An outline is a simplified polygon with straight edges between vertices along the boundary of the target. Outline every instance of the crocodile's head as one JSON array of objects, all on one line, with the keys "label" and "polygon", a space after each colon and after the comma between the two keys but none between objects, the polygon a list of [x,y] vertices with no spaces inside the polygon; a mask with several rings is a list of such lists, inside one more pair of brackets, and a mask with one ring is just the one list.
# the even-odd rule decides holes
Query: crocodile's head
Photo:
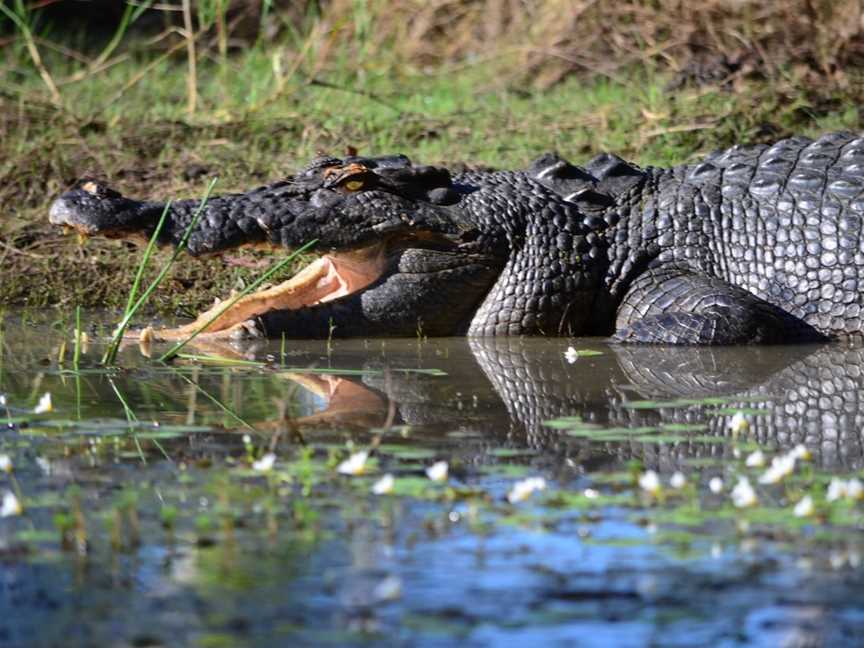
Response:
[{"label": "crocodile's head", "polygon": [[[267,235],[275,243],[314,239],[331,247],[351,246],[371,235],[403,228],[404,222],[390,214],[391,209],[412,209],[418,202],[433,205],[451,204],[459,201],[446,168],[413,165],[404,155],[378,158],[319,158],[293,177],[243,194],[232,194],[211,198],[187,248],[194,255],[220,251]],[[96,179],[86,178],[55,200],[49,211],[50,223],[71,228],[83,235],[98,235],[112,238],[139,237],[152,232],[165,204],[130,199]],[[199,203],[195,201],[183,200],[173,204],[162,242],[176,243]],[[369,219],[369,204],[381,205],[387,213],[374,223]],[[237,242],[232,235],[237,227],[245,232],[247,240]]]},{"label": "crocodile's head", "polygon": [[[224,195],[210,199],[187,241],[188,251],[194,254],[219,252],[243,245],[264,243],[294,250],[312,240],[324,255],[289,282],[244,299],[245,307],[219,320],[222,329],[252,318],[267,335],[305,337],[336,335],[432,335],[560,332],[560,322],[544,319],[542,309],[561,315],[566,306],[552,293],[543,301],[538,293],[547,269],[560,274],[563,264],[581,263],[572,241],[584,233],[576,208],[520,173],[469,174],[455,180],[445,168],[413,165],[404,155],[378,158],[319,158],[292,178],[244,194]],[[50,221],[89,234],[143,238],[152,234],[165,204],[133,201],[91,180],[58,198],[51,209]],[[172,203],[160,242],[178,244],[200,204],[196,200]],[[541,258],[543,248],[556,245],[555,239],[543,241],[536,254],[527,255],[525,238],[544,239],[555,232],[531,232],[534,227],[549,228],[554,215],[557,228],[567,228],[562,250],[549,249],[549,258]],[[509,302],[500,309],[490,308],[487,296],[495,288]],[[583,305],[569,304],[571,320]],[[547,213],[553,204],[559,211]]]},{"label": "crocodile's head", "polygon": [[50,223],[73,229],[82,236],[89,236],[95,234],[111,238],[133,237],[142,234],[142,203],[129,199],[95,179],[86,178],[79,181],[73,189],[65,193],[52,204],[49,214]]}]

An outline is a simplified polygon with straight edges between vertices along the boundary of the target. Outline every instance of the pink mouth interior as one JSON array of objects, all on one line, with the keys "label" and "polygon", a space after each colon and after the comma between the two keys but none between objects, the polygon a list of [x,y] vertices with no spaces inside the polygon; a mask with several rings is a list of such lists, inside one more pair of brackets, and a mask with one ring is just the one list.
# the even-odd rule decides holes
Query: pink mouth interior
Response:
[{"label": "pink mouth interior", "polygon": [[[242,298],[207,326],[206,332],[213,333],[232,328],[256,316],[272,310],[297,309],[333,300],[362,290],[380,277],[383,272],[385,263],[384,244],[379,243],[372,246],[351,252],[326,255],[308,265],[292,278],[277,285],[259,290]],[[222,302],[217,302],[214,306],[202,313],[191,323],[178,328],[152,331],[153,338],[163,340],[184,339],[200,329],[223,308]]]}]

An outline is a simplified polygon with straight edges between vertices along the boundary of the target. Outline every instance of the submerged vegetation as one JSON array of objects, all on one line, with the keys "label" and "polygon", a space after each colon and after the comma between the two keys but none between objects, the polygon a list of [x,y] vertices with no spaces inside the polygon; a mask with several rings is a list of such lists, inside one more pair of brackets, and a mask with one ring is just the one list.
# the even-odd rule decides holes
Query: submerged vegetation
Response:
[{"label": "submerged vegetation", "polygon": [[[43,9],[15,0],[1,4],[0,202],[8,211],[0,226],[0,269],[0,303],[122,308],[139,260],[120,242],[92,241],[82,249],[47,226],[46,212],[52,198],[83,176],[99,176],[129,196],[166,199],[201,195],[210,177],[220,176],[220,191],[240,190],[287,175],[319,151],[402,152],[430,163],[518,168],[549,148],[579,161],[607,149],[647,165],[688,161],[719,146],[860,126],[862,41],[861,10],[858,2],[725,3],[721,1],[596,3],[592,2],[356,2],[292,3],[215,0],[182,3],[178,12],[150,2],[113,5],[114,23],[86,23],[81,2],[73,15],[56,15],[66,3],[47,3]],[[250,251],[175,266],[153,303],[158,312],[188,314],[203,307],[217,293],[246,284],[267,263]],[[78,19],[81,29],[63,30],[64,21]]]}]

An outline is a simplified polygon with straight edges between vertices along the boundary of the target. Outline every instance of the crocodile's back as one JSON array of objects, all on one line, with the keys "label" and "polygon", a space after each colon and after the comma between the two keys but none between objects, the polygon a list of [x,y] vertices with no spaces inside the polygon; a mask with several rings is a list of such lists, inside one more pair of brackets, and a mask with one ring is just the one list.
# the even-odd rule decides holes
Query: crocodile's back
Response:
[{"label": "crocodile's back", "polygon": [[819,330],[832,335],[861,334],[864,329],[864,237],[861,230],[864,217],[864,137],[848,133],[834,133],[812,140],[797,136],[772,145],[738,146],[714,153],[699,164],[681,166],[658,174],[651,197],[636,216],[642,230],[656,228],[654,235],[642,239],[642,247],[656,242],[658,261],[687,266],[738,286],[798,317]]}]

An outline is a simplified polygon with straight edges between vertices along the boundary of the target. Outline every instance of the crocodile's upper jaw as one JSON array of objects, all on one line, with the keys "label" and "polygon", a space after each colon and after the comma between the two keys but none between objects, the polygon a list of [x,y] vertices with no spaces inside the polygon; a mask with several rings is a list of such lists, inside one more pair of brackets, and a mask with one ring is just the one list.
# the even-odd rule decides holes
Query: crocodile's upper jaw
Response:
[{"label": "crocodile's upper jaw", "polygon": [[135,241],[145,237],[146,230],[154,224],[152,210],[148,203],[128,199],[105,185],[93,180],[83,180],[76,187],[57,198],[52,204],[49,211],[49,223],[73,229],[81,235],[89,236],[97,234],[109,238],[129,238]]}]

